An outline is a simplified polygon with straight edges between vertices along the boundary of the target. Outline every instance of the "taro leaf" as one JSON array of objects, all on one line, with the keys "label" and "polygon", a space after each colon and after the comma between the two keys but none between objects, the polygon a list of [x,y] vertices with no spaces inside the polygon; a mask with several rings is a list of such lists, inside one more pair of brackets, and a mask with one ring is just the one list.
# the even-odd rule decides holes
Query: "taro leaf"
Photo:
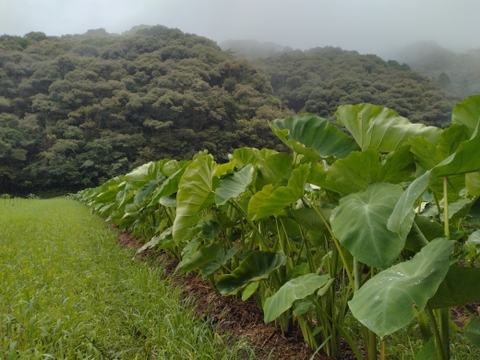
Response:
[{"label": "taro leaf", "polygon": [[203,247],[194,253],[189,257],[187,259],[183,260],[178,264],[177,269],[181,269],[182,274],[201,267],[204,265],[214,261],[219,253],[221,248],[221,243],[213,243]]},{"label": "taro leaf", "polygon": [[383,337],[400,329],[414,319],[418,313],[424,309],[428,301],[436,292],[440,284],[445,277],[450,266],[449,256],[453,253],[453,242],[442,238],[434,240],[427,245],[409,261],[403,262],[379,273],[367,282],[355,293],[353,298],[349,303],[352,313],[356,319],[379,336]]},{"label": "taro leaf", "polygon": [[423,137],[417,137],[409,139],[408,143],[410,146],[410,150],[414,155],[417,166],[425,171],[433,168],[442,161],[449,155],[441,153],[438,148],[436,144]]},{"label": "taro leaf", "polygon": [[213,176],[218,177],[222,177],[226,175],[233,174],[235,166],[235,162],[236,161],[232,160],[228,162],[221,164],[217,164],[214,169]]},{"label": "taro leaf", "polygon": [[466,327],[465,332],[467,337],[476,347],[480,347],[480,317],[475,317]]},{"label": "taro leaf", "polygon": [[267,185],[260,191],[256,193],[251,198],[248,205],[248,216],[249,220],[257,220],[280,213],[284,208],[302,197],[307,177],[309,173],[309,168],[308,164],[303,164],[294,169],[290,178],[289,178],[287,186],[281,186],[274,188],[272,184]]},{"label": "taro leaf", "polygon": [[125,180],[130,184],[136,189],[140,188],[142,186],[146,183],[151,180],[155,180],[163,176],[162,170],[162,166],[168,161],[166,160],[155,162],[149,162],[142,165],[124,176]]},{"label": "taro leaf", "polygon": [[283,119],[278,119],[269,124],[275,133],[289,148],[298,153],[309,156],[309,149],[314,149],[321,157],[330,157],[343,158],[351,152],[359,149],[355,142],[345,133],[329,122],[327,119],[321,118],[313,114],[301,114],[294,116],[290,116]]},{"label": "taro leaf", "polygon": [[[137,253],[140,253],[148,249],[154,248],[155,247],[159,244],[166,242],[173,239],[172,236],[172,228],[170,227],[162,232],[162,233],[156,236],[152,237],[150,241],[145,244],[139,249],[138,248]],[[164,249],[168,247],[162,247]]]},{"label": "taro leaf", "polygon": [[234,293],[239,289],[251,281],[257,281],[268,278],[269,274],[284,264],[286,260],[285,256],[279,253],[262,251],[251,251],[235,270],[230,274],[220,276],[220,277],[216,285],[220,293],[224,295]]},{"label": "taro leaf", "polygon": [[467,215],[474,203],[476,199],[469,198],[465,198],[448,205],[448,215],[450,220],[453,221],[463,218]]},{"label": "taro leaf", "polygon": [[385,160],[378,176],[379,181],[393,183],[395,184],[405,182],[411,178],[415,170],[415,164],[414,160],[413,155],[410,151],[410,145],[402,145],[393,152],[389,153],[385,158]]},{"label": "taro leaf", "polygon": [[462,103],[460,103],[455,105],[452,114],[452,124],[460,124],[465,126],[469,129],[470,133],[474,132],[480,119],[480,95],[468,96]]},{"label": "taro leaf", "polygon": [[152,195],[151,200],[148,206],[150,207],[154,204],[158,203],[162,197],[168,197],[178,192],[178,185],[183,174],[186,168],[191,162],[187,162],[186,164],[176,172],[170,175],[166,180],[162,182]]},{"label": "taro leaf", "polygon": [[258,157],[257,155],[259,151],[258,149],[252,148],[239,148],[234,150],[234,154],[233,156],[237,167],[241,169],[242,168],[248,164],[254,164],[258,161]]},{"label": "taro leaf", "polygon": [[456,265],[452,265],[443,281],[440,285],[436,294],[429,300],[428,304],[433,308],[440,308],[466,305],[471,302],[480,301],[480,269],[463,267]]},{"label": "taro leaf", "polygon": [[473,246],[480,252],[480,231],[476,230],[477,231],[472,232],[469,237],[467,241],[467,243]]},{"label": "taro leaf", "polygon": [[167,178],[170,177],[181,169],[185,167],[192,161],[188,160],[184,160],[180,161],[174,160],[168,160],[162,167],[162,171],[163,175],[167,177]]},{"label": "taro leaf", "polygon": [[258,288],[260,283],[259,281],[255,282],[252,282],[247,285],[242,293],[242,301],[245,301],[253,295]]},{"label": "taro leaf", "polygon": [[472,172],[480,171],[480,161],[477,160],[480,158],[480,123],[479,121],[470,139],[461,143],[457,150],[434,168],[433,167],[431,177],[447,176],[455,174],[462,174]]},{"label": "taro leaf", "polygon": [[401,116],[396,112],[387,108],[370,104],[360,104],[356,105],[340,105],[335,113],[338,123],[345,126],[353,136],[360,146],[362,150],[371,149],[377,150],[381,152],[387,152],[394,151],[412,136],[423,136],[435,143],[437,142],[442,130],[436,127],[428,127],[422,124],[413,124],[407,119]]},{"label": "taro leaf", "polygon": [[386,268],[396,259],[402,250],[411,225],[407,223],[396,232],[390,231],[387,227],[388,219],[403,191],[402,186],[386,183],[377,183],[369,186],[365,192],[351,194],[341,199],[338,207],[333,210],[330,220],[333,232],[340,242],[352,255],[363,263],[378,268]]},{"label": "taro leaf", "polygon": [[437,350],[434,337],[431,337],[429,341],[427,343],[417,354],[414,360],[430,360],[435,358],[437,353]]},{"label": "taro leaf", "polygon": [[257,180],[263,184],[261,185],[271,184],[275,184],[284,178],[292,169],[293,164],[293,160],[292,156],[286,153],[278,153],[270,156],[265,159],[259,160],[257,164],[257,167],[260,173]]},{"label": "taro leaf", "polygon": [[344,195],[366,190],[368,185],[377,182],[377,176],[381,169],[380,156],[380,152],[373,150],[368,150],[364,152],[353,152],[343,159],[335,161],[328,170],[324,187]]},{"label": "taro leaf", "polygon": [[233,159],[234,157],[236,167],[240,169],[249,164],[256,164],[260,160],[268,158],[270,156],[278,153],[277,151],[269,149],[265,149],[259,150],[255,148],[239,148],[234,150]]},{"label": "taro leaf", "polygon": [[480,196],[480,172],[474,172],[466,174],[465,183],[466,188],[469,195],[474,196]]},{"label": "taro leaf", "polygon": [[214,163],[211,155],[204,155],[199,157],[189,164],[180,180],[178,187],[176,215],[173,226],[173,236],[177,244],[181,242],[191,226],[197,223],[199,219],[198,214],[200,211],[214,203],[213,180],[213,173]]},{"label": "taro leaf", "polygon": [[325,182],[322,186],[345,195],[356,192],[365,191],[368,185],[378,182],[385,182],[398,183],[406,181],[412,176],[414,169],[413,157],[409,152],[409,146],[404,146],[389,155],[382,164],[382,158],[379,152],[375,150],[368,150],[361,152],[353,152],[343,159],[336,161],[329,169],[327,173]]},{"label": "taro leaf", "polygon": [[465,219],[465,220],[468,224],[473,226],[478,229],[479,227],[480,229],[480,202],[478,199],[473,205],[470,210]]},{"label": "taro leaf", "polygon": [[319,275],[312,273],[310,273],[291,280],[286,283],[271,297],[267,298],[263,306],[265,324],[274,320],[286,311],[292,307],[293,303],[297,300],[302,299],[312,294],[327,283],[329,279],[329,275]]},{"label": "taro leaf", "polygon": [[163,206],[168,207],[173,207],[173,208],[177,206],[177,202],[176,197],[171,197],[163,196],[165,197],[161,197],[158,202]]},{"label": "taro leaf", "polygon": [[314,208],[308,208],[304,207],[297,210],[291,210],[287,211],[288,215],[294,219],[297,223],[309,230],[326,230],[326,225],[318,215],[317,210],[328,220],[331,216],[332,208],[329,204],[324,203],[319,208],[318,206],[316,211]]},{"label": "taro leaf", "polygon": [[388,220],[388,224],[387,225],[388,229],[394,232],[399,232],[401,228],[407,224],[412,223],[415,216],[415,210],[413,206],[419,197],[424,193],[428,186],[430,171],[428,171],[411,183],[401,196],[396,205]]},{"label": "taro leaf", "polygon": [[220,180],[218,185],[215,191],[215,203],[218,205],[222,205],[226,203],[229,199],[236,197],[246,190],[246,187],[251,183],[253,175],[253,168],[251,164],[249,164],[239,171],[231,175],[228,175]]},{"label": "taro leaf", "polygon": [[142,203],[152,195],[157,188],[159,183],[159,180],[151,180],[143,185],[143,186],[136,191],[134,199],[134,205],[138,205]]}]

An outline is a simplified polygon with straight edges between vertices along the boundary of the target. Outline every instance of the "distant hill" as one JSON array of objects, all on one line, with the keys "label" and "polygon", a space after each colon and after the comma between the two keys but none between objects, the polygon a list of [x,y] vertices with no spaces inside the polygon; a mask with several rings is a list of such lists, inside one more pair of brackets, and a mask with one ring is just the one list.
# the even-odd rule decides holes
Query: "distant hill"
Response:
[{"label": "distant hill", "polygon": [[480,48],[471,50],[463,53],[457,53],[441,46],[437,43],[433,41],[423,41],[413,43],[401,49],[392,52],[385,56],[398,61],[407,63],[413,69],[439,83],[444,90],[449,91],[463,97],[475,94],[480,94]]},{"label": "distant hill", "polygon": [[229,40],[219,43],[219,45],[223,50],[227,51],[231,51],[233,55],[237,58],[249,60],[254,60],[259,58],[263,58],[275,55],[275,54],[283,52],[292,51],[293,49],[289,47],[284,46],[270,42],[260,42],[256,40]]},{"label": "distant hill", "polygon": [[254,64],[269,75],[274,92],[289,108],[296,112],[312,112],[324,117],[332,117],[338,106],[342,104],[371,103],[391,108],[413,121],[442,127],[450,124],[452,106],[461,98],[444,92],[438,83],[411,70],[409,66],[394,60],[386,61],[375,55],[361,55],[355,51],[346,51],[332,46],[304,51],[299,50],[281,53],[267,58],[254,60]]}]

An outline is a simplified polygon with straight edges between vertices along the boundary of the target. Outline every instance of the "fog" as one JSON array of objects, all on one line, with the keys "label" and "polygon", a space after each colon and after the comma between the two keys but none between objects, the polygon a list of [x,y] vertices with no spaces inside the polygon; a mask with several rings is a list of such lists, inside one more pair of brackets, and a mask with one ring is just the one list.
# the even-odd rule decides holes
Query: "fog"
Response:
[{"label": "fog", "polygon": [[330,45],[366,53],[384,54],[392,50],[419,40],[432,40],[445,47],[458,51],[480,47],[480,20],[480,1],[476,0],[278,0],[0,0],[0,34],[17,35],[22,36],[31,31],[39,31],[55,36],[84,33],[90,29],[104,28],[111,33],[121,33],[137,25],[163,25],[207,37],[218,42],[230,39],[253,39],[264,42],[270,42],[301,49]]}]

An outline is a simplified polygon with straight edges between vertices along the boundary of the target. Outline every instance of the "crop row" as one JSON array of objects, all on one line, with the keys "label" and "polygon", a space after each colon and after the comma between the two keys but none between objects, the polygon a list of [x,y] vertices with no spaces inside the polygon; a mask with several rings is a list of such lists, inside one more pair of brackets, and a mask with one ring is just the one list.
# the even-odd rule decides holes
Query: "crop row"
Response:
[{"label": "crop row", "polygon": [[[178,270],[182,272],[196,271],[224,295],[234,295],[246,300],[253,296],[263,310],[266,322],[275,321],[281,331],[287,332],[294,322],[300,327],[307,345],[333,356],[339,356],[341,339],[348,343],[358,359],[363,359],[361,348],[365,349],[368,359],[376,359],[379,352],[383,358],[385,337],[409,325],[418,327],[423,347],[419,354],[428,358],[449,359],[450,308],[480,300],[480,270],[478,266],[480,254],[480,152],[480,96],[473,96],[454,106],[451,127],[445,129],[413,123],[389,109],[369,104],[341,105],[336,112],[337,126],[315,115],[302,114],[272,121],[269,126],[292,152],[288,153],[267,149],[241,148],[235,150],[227,163],[217,163],[210,154],[201,151],[190,160],[180,161],[166,159],[148,163],[123,176],[115,177],[97,188],[82,190],[75,197],[121,228],[145,233],[149,240],[141,250],[149,248],[165,251],[179,260]],[[480,319],[470,313],[471,321],[461,330],[475,345],[480,346]],[[348,316],[355,318],[364,335],[361,344],[353,337],[346,324]]]}]

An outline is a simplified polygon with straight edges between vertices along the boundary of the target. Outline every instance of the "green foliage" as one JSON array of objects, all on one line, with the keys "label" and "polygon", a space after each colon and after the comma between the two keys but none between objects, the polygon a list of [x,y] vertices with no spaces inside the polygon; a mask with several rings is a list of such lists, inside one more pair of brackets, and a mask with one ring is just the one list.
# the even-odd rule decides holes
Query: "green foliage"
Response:
[{"label": "green foliage", "polygon": [[144,247],[165,250],[180,260],[179,269],[183,272],[196,270],[224,295],[233,294],[246,299],[253,296],[265,312],[265,321],[275,321],[281,331],[287,332],[294,321],[298,323],[308,346],[321,349],[329,356],[340,356],[340,339],[345,339],[358,359],[362,358],[358,339],[346,326],[347,317],[354,318],[361,330],[367,359],[377,359],[377,339],[418,323],[421,334],[412,352],[424,357],[435,347],[438,359],[449,359],[449,326],[448,307],[480,300],[478,291],[456,290],[477,287],[480,254],[477,230],[480,226],[474,176],[467,184],[466,174],[479,174],[480,122],[472,125],[460,109],[467,103],[469,108],[480,107],[479,97],[466,99],[455,111],[456,123],[445,129],[412,123],[391,110],[370,104],[340,106],[337,111],[338,122],[352,133],[336,129],[324,119],[312,114],[289,117],[270,123],[272,130],[292,150],[291,154],[267,149],[237,148],[227,163],[217,163],[212,155],[201,152],[184,162],[164,160],[146,164],[124,176],[113,178],[102,186],[80,192],[76,197],[123,228],[142,232],[148,242]]},{"label": "green foliage", "polygon": [[280,100],[274,97],[267,77],[245,61],[235,60],[228,52],[222,52],[214,41],[161,26],[141,28],[121,36],[108,34],[104,29],[91,30],[83,35],[48,37],[41,33],[31,33],[21,37],[0,36],[0,47],[4,49],[0,58],[0,181],[7,190],[26,192],[59,188],[72,191],[97,185],[115,176],[123,174],[144,163],[164,158],[188,158],[204,148],[224,161],[236,146],[274,147],[279,143],[273,134],[265,132],[269,118],[286,116]]},{"label": "green foliage", "polygon": [[310,112],[333,121],[332,115],[340,104],[350,104],[369,103],[394,109],[402,116],[414,122],[443,128],[448,126],[452,107],[459,98],[445,93],[436,82],[409,69],[408,65],[392,61],[386,62],[376,55],[361,55],[354,51],[345,51],[339,48],[325,47],[302,51],[298,50],[278,53],[267,58],[253,61],[256,65],[270,75],[274,92],[288,107],[296,112]]}]

